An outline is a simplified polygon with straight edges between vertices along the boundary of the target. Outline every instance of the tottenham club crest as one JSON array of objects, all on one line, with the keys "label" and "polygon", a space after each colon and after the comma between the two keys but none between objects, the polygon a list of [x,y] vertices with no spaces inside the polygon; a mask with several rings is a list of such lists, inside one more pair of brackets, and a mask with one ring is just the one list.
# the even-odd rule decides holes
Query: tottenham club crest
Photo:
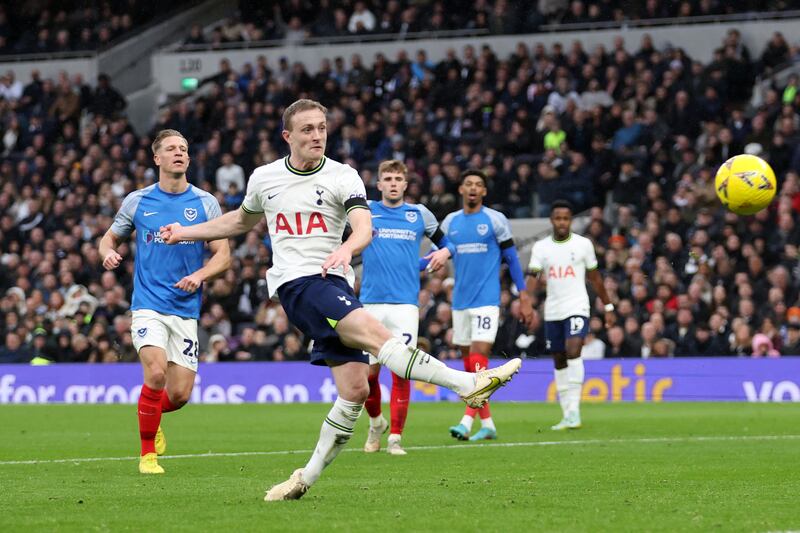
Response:
[{"label": "tottenham club crest", "polygon": [[488,225],[486,224],[478,224],[476,229],[479,234],[479,235],[483,236],[487,234],[488,232]]},{"label": "tottenham club crest", "polygon": [[145,337],[147,334],[147,328],[145,327],[146,328],[141,328],[137,330],[137,335],[141,338]]},{"label": "tottenham club crest", "polygon": [[185,219],[191,222],[195,220],[197,217],[198,213],[197,209],[193,208],[185,208],[184,211],[184,215]]},{"label": "tottenham club crest", "polygon": [[415,223],[417,220],[418,216],[417,212],[413,211],[405,211],[405,216],[408,222],[411,223]]}]

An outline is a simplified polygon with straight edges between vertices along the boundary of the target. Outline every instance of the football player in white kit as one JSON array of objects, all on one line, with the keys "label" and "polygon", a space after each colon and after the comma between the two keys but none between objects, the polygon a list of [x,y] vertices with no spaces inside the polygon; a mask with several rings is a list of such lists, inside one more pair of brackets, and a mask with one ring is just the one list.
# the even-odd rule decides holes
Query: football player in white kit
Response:
[{"label": "football player in white kit", "polygon": [[563,414],[562,420],[550,429],[556,430],[575,429],[581,428],[580,401],[584,376],[584,365],[580,356],[584,338],[587,334],[591,307],[586,287],[587,275],[595,292],[601,299],[604,305],[606,326],[611,327],[615,321],[614,305],[610,301],[604,286],[602,277],[597,269],[598,265],[593,243],[589,239],[571,232],[573,208],[568,201],[559,200],[552,203],[550,218],[553,229],[553,234],[535,243],[533,247],[529,268],[533,283],[529,285],[535,294],[541,284],[546,284],[546,297],[544,313],[546,348],[554,357],[556,387]]},{"label": "football player in white kit", "polygon": [[[323,423],[315,450],[305,467],[295,470],[288,480],[273,486],[267,493],[265,501],[291,500],[302,497],[349,440],[369,392],[367,352],[377,357],[379,363],[402,377],[441,385],[457,392],[468,405],[479,407],[520,369],[521,359],[514,359],[500,367],[472,374],[451,369],[433,357],[392,336],[389,330],[363,308],[353,291],[354,276],[349,262],[372,241],[372,223],[363,182],[353,168],[324,157],[327,135],[327,109],[318,102],[302,98],[286,108],[283,115],[283,138],[290,146],[290,156],[255,169],[249,180],[246,195],[241,207],[207,223],[184,227],[176,223],[161,228],[161,236],[170,244],[186,240],[213,240],[248,232],[266,215],[274,256],[267,278],[271,298],[277,293],[290,321],[315,342],[311,355],[312,364],[330,366],[339,395]],[[353,232],[342,242],[346,220]]]}]

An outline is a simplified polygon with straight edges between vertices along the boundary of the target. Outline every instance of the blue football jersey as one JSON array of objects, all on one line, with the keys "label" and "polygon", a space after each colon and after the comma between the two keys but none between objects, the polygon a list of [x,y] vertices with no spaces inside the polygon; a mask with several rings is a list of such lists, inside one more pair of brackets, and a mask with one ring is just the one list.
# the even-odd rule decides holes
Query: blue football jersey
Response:
[{"label": "blue football jersey", "polygon": [[370,201],[369,206],[372,214],[373,238],[370,244],[362,252],[363,269],[361,288],[359,298],[362,303],[417,304],[420,287],[419,266],[419,252],[422,238],[425,234],[432,239],[439,226],[435,216],[423,205],[405,203],[395,208],[391,208],[378,201]]},{"label": "blue football jersey", "polygon": [[455,283],[453,291],[453,309],[457,310],[488,306],[496,306],[500,304],[500,275],[501,253],[500,243],[513,238],[509,222],[502,213],[483,206],[479,212],[472,214],[466,214],[461,210],[449,214],[442,223],[441,227],[447,238],[456,247],[456,253],[453,258],[455,269]]},{"label": "blue football jersey", "polygon": [[214,196],[191,185],[182,193],[175,194],[164,192],[157,183],[143,189],[132,192],[125,199],[111,226],[113,233],[120,237],[128,237],[135,229],[136,239],[134,287],[131,310],[145,309],[186,318],[199,318],[202,298],[201,290],[189,293],[174,286],[179,280],[201,268],[203,264],[205,243],[201,241],[194,242],[183,241],[175,245],[167,245],[160,236],[159,227],[175,222],[187,226],[201,223],[222,215],[219,204]]}]

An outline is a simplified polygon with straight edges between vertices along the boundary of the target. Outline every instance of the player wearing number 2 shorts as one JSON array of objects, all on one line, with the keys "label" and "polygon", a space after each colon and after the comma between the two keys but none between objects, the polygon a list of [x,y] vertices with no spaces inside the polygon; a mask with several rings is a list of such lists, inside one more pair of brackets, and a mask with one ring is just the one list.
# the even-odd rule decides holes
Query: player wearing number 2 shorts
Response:
[{"label": "player wearing number 2 shorts", "polygon": [[144,382],[138,402],[138,412],[141,446],[139,471],[144,474],[160,474],[164,472],[156,457],[165,453],[166,443],[160,424],[161,414],[179,409],[188,401],[194,384],[198,362],[197,322],[200,312],[202,282],[228,269],[230,262],[229,246],[226,239],[211,241],[208,245],[212,255],[204,266],[205,246],[202,242],[183,241],[176,246],[169,246],[160,235],[160,227],[177,219],[188,225],[198,224],[220,216],[220,206],[214,196],[189,184],[185,176],[189,161],[187,140],[176,130],[163,130],[157,134],[152,146],[155,163],[159,168],[159,181],[151,186],[135,191],[126,196],[110,228],[102,239],[99,248],[104,268],[111,270],[121,265],[122,257],[116,250],[123,239],[136,232],[136,250],[132,315],[132,339],[143,366]]},{"label": "player wearing number 2 shorts", "polygon": [[[453,343],[461,348],[465,369],[470,372],[480,371],[488,366],[488,359],[498,330],[500,295],[500,270],[501,260],[507,263],[511,277],[520,295],[520,313],[529,327],[533,319],[531,299],[525,288],[524,274],[520,265],[509,222],[501,212],[483,206],[483,199],[487,193],[487,177],[481,170],[467,169],[462,173],[459,191],[463,201],[463,209],[450,214],[442,222],[441,228],[456,251],[453,257],[455,269],[455,284],[453,290],[452,314],[453,326]],[[455,439],[472,441],[498,438],[488,404],[478,409],[467,407],[461,422],[448,430]],[[479,412],[483,428],[470,437],[473,419]]]},{"label": "player wearing number 2 shorts", "polygon": [[586,276],[605,306],[606,324],[609,328],[615,320],[614,306],[610,301],[604,287],[602,278],[597,269],[598,265],[593,243],[589,239],[571,232],[572,207],[569,202],[559,200],[552,203],[550,218],[553,229],[553,234],[534,244],[528,271],[534,276],[533,293],[543,281],[546,286],[545,317],[545,337],[547,350],[553,355],[555,367],[555,382],[563,414],[562,420],[550,429],[556,430],[577,429],[581,427],[580,400],[584,378],[584,365],[580,356],[584,338],[587,333],[590,314],[590,302],[586,287]]},{"label": "player wearing number 2 shorts", "polygon": [[[361,288],[359,298],[366,310],[386,326],[395,337],[402,338],[408,346],[417,347],[419,315],[418,300],[420,285],[420,268],[419,249],[423,236],[427,236],[441,249],[429,256],[429,269],[437,269],[447,262],[454,250],[443,234],[434,215],[424,205],[404,203],[404,195],[408,185],[406,164],[398,160],[389,160],[381,163],[378,170],[378,188],[381,193],[381,202],[369,202],[373,225],[373,238],[369,246],[362,251],[363,268]],[[393,372],[390,404],[391,426],[381,414],[381,389],[378,381],[381,364],[370,354],[369,394],[365,406],[369,416],[369,431],[364,450],[369,453],[380,450],[382,433],[391,428],[387,443],[387,452],[392,455],[406,455],[400,441],[407,415],[410,395],[410,382]]]}]

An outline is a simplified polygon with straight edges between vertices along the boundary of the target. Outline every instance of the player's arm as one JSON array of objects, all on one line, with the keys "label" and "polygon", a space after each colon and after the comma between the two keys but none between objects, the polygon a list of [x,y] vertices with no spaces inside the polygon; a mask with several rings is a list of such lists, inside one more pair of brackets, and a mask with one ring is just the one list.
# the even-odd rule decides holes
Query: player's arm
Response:
[{"label": "player's arm", "polygon": [[258,213],[247,211],[242,207],[206,222],[190,226],[183,226],[176,222],[160,228],[160,235],[167,244],[176,244],[181,241],[212,241],[224,239],[245,233],[252,229],[263,217],[263,213]]},{"label": "player's arm", "polygon": [[425,270],[426,268],[431,272],[435,272],[446,265],[448,260],[455,255],[455,248],[454,244],[450,242],[441,230],[438,227],[435,234],[430,237],[438,249],[429,253],[420,259],[420,270]]},{"label": "player's arm", "polygon": [[112,270],[118,267],[122,261],[122,257],[116,250],[122,240],[117,236],[110,227],[101,239],[99,245],[99,255],[102,259],[102,266],[108,270]]},{"label": "player's arm", "polygon": [[615,308],[608,295],[604,285],[602,277],[598,269],[596,268],[587,271],[587,277],[595,292],[601,299],[602,303],[604,304],[605,318],[605,323],[607,328],[613,326],[616,320]]},{"label": "player's arm", "polygon": [[508,265],[510,274],[513,282],[519,294],[520,304],[520,313],[526,325],[530,327],[533,323],[534,316],[531,297],[527,290],[526,282],[518,256],[516,248],[512,238],[499,243],[503,260]]},{"label": "player's arm", "polygon": [[231,262],[231,257],[229,244],[227,239],[219,239],[221,240],[210,241],[209,245],[212,255],[207,263],[201,268],[177,282],[174,286],[187,292],[192,293],[196,291],[203,283],[215,277],[230,268]]},{"label": "player's arm", "polygon": [[425,233],[431,240],[438,249],[429,253],[420,259],[420,271],[427,269],[434,272],[445,266],[448,260],[456,254],[456,246],[448,240],[446,236],[446,231],[452,218],[451,214],[447,216],[440,226],[435,217],[426,207],[419,205],[419,209],[425,223]]},{"label": "player's arm", "polygon": [[353,256],[359,254],[372,241],[372,220],[371,213],[364,198],[359,197],[349,199],[345,204],[348,220],[352,231],[345,241],[332,253],[328,256],[322,267],[322,276],[326,276],[328,270],[342,266],[344,273],[348,271]]}]

